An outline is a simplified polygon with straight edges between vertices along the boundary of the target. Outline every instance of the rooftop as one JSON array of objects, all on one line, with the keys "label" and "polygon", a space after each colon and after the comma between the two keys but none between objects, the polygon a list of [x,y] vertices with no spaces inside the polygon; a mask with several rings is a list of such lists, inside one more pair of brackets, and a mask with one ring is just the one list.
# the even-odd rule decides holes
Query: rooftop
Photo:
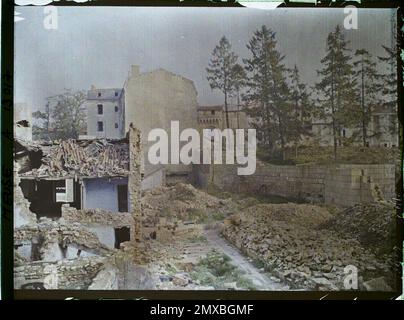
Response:
[{"label": "rooftop", "polygon": [[21,177],[42,178],[96,177],[104,177],[127,176],[129,172],[129,146],[126,139],[118,140],[95,139],[93,140],[80,140],[68,139],[70,140],[27,144],[28,143],[16,140],[16,144],[15,148],[16,156],[23,155],[24,151],[36,153],[38,157],[41,157],[39,167],[33,168],[29,171],[20,174]]},{"label": "rooftop", "polygon": [[119,100],[123,92],[123,88],[108,88],[98,89],[92,86],[92,88],[91,89],[87,91],[87,99],[90,100]]}]

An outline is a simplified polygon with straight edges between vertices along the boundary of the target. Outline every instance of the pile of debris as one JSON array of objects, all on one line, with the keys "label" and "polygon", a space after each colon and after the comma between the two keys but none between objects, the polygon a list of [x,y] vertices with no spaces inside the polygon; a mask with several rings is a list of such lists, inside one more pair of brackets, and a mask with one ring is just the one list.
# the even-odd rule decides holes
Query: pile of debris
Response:
[{"label": "pile of debris", "polygon": [[160,217],[164,217],[166,221],[179,221],[202,220],[217,215],[223,218],[228,215],[234,212],[230,199],[226,200],[219,199],[195,188],[191,184],[178,183],[173,186],[156,188],[152,190],[145,191],[143,198],[143,211],[145,224],[154,225],[159,222]]},{"label": "pile of debris", "polygon": [[62,204],[62,218],[68,223],[72,223],[77,222],[84,226],[87,225],[94,225],[113,226],[114,228],[131,227],[134,223],[133,217],[130,213],[124,212],[112,212],[107,210],[101,209],[83,209],[79,210],[73,207],[69,206],[69,204]]},{"label": "pile of debris", "polygon": [[319,290],[346,290],[344,283],[347,274],[345,268],[353,265],[358,271],[359,288],[378,290],[382,288],[371,288],[366,281],[376,278],[382,278],[383,288],[389,287],[386,283],[392,284],[390,279],[385,278],[391,273],[390,262],[384,257],[377,256],[372,250],[363,246],[356,238],[331,229],[324,228],[325,223],[331,220],[332,216],[325,208],[311,205],[287,203],[289,204],[261,204],[248,208],[241,213],[232,216],[226,219],[222,232],[225,238],[253,259],[263,264],[266,270],[290,285],[292,289]]},{"label": "pile of debris", "polygon": [[[108,264],[108,258],[104,257],[92,257],[73,260],[67,260],[56,262],[34,261],[14,268],[14,287],[17,289],[42,289],[81,290],[92,289],[90,286],[95,282],[99,282],[96,277]],[[110,289],[107,287],[101,289]]]},{"label": "pile of debris", "polygon": [[325,223],[322,227],[331,229],[357,239],[365,246],[370,246],[382,252],[391,251],[391,249],[394,245],[397,233],[395,220],[396,218],[396,210],[394,202],[376,202],[372,203],[353,206],[339,212],[331,219]]},{"label": "pile of debris", "polygon": [[79,176],[99,177],[104,176],[127,176],[129,168],[129,156],[128,143],[123,141],[91,140],[83,140],[77,141],[73,139],[62,141],[55,141],[46,145],[40,145],[43,152],[42,163],[40,167],[25,173],[21,175],[43,177],[49,176],[54,177],[61,177],[78,175]]},{"label": "pile of debris", "polygon": [[17,248],[17,252],[20,253],[18,247],[27,245],[32,249],[27,252],[23,250],[20,252],[26,254],[25,258],[29,261],[31,260],[56,261],[63,259],[63,253],[74,258],[86,255],[90,256],[99,255],[106,255],[111,251],[100,242],[96,234],[88,230],[79,223],[66,223],[63,218],[56,221],[42,217],[37,224],[22,226],[14,230],[14,244]]}]

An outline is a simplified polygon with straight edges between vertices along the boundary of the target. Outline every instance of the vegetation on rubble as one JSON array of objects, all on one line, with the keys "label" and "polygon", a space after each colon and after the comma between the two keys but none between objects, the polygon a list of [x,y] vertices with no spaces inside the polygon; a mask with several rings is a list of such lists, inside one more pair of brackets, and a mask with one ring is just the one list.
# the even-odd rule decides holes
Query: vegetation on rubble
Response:
[{"label": "vegetation on rubble", "polygon": [[256,288],[251,281],[244,276],[243,272],[230,262],[231,259],[226,255],[213,250],[208,253],[206,257],[200,260],[191,274],[192,280],[201,282],[199,283],[206,286],[212,286],[218,290],[223,290],[228,289],[230,283],[235,283],[237,288],[240,289],[255,290]]}]

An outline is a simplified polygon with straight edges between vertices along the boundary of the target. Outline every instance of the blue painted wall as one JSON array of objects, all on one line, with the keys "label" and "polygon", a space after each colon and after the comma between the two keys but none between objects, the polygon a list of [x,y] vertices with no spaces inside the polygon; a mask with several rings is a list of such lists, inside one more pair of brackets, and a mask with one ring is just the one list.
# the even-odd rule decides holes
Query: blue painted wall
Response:
[{"label": "blue painted wall", "polygon": [[[98,208],[108,210],[114,212],[118,212],[118,195],[117,186],[120,185],[128,184],[128,178],[98,178],[94,179],[84,179],[83,200],[83,209],[94,209]],[[129,196],[128,198],[128,208],[130,212]]]}]

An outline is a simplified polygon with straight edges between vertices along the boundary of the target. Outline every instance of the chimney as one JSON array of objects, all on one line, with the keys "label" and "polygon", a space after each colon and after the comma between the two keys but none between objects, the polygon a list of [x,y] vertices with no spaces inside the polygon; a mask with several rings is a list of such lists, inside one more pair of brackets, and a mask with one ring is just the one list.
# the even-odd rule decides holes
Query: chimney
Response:
[{"label": "chimney", "polygon": [[92,84],[91,86],[91,90],[95,90],[96,89],[95,85]]},{"label": "chimney", "polygon": [[140,72],[140,67],[137,65],[131,65],[131,77],[135,77],[139,76]]}]

